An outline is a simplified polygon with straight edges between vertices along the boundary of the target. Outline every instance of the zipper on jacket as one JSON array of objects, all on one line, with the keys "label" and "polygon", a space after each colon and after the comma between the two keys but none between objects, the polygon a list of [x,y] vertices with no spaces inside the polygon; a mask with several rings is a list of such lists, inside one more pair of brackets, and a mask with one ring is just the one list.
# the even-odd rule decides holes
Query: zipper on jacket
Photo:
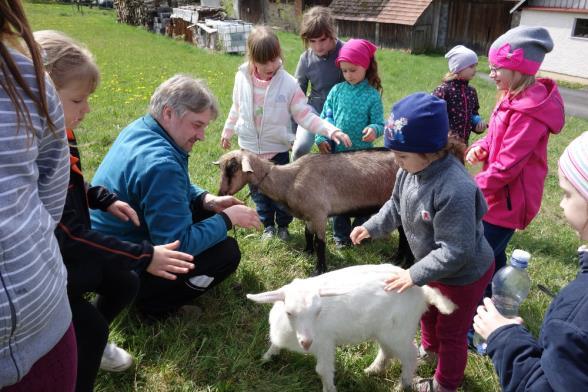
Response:
[{"label": "zipper on jacket", "polygon": [[464,111],[465,109],[464,117],[465,121],[463,127],[463,133],[464,139],[467,134],[470,128],[469,124],[470,125],[471,121],[467,118],[468,116],[468,101],[467,96],[465,92],[465,87],[462,83],[461,88],[462,96],[464,103]]},{"label": "zipper on jacket", "polygon": [[4,278],[0,272],[0,280],[5,290],[6,297],[7,297],[10,309],[11,315],[11,330],[10,335],[8,341],[8,346],[11,358],[14,364],[17,374],[17,380],[21,380],[20,370],[17,363],[16,359],[15,359],[12,346],[11,341],[14,335],[16,328],[16,311],[7,287],[4,281]]},{"label": "zipper on jacket", "polygon": [[505,186],[506,192],[506,196],[507,208],[510,212],[512,210],[512,206],[510,194],[510,190],[509,185],[507,185]]}]

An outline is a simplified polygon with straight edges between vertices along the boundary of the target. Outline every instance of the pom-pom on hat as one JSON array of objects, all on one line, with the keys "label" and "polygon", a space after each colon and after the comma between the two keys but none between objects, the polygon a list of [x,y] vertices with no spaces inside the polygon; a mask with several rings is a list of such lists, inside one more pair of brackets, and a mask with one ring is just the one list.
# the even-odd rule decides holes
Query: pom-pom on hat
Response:
[{"label": "pom-pom on hat", "polygon": [[339,67],[342,61],[348,62],[362,67],[368,69],[372,58],[374,57],[377,47],[369,41],[362,39],[349,39],[342,47],[336,60],[336,66]]},{"label": "pom-pom on hat", "polygon": [[567,146],[559,160],[559,167],[565,177],[584,198],[588,200],[588,132],[584,132]]},{"label": "pom-pom on hat", "polygon": [[474,51],[462,45],[457,45],[447,52],[444,57],[448,60],[448,66],[451,73],[457,73],[466,68],[470,66],[478,63],[478,57]]},{"label": "pom-pom on hat", "polygon": [[494,41],[489,50],[489,60],[495,66],[521,72],[521,73],[535,76],[546,54],[553,49],[553,42],[547,30],[541,27],[519,26],[508,31]]},{"label": "pom-pom on hat", "polygon": [[421,153],[430,153],[439,151],[447,145],[449,130],[446,101],[424,92],[418,92],[403,98],[394,104],[384,130],[384,146],[389,149],[399,151]]}]

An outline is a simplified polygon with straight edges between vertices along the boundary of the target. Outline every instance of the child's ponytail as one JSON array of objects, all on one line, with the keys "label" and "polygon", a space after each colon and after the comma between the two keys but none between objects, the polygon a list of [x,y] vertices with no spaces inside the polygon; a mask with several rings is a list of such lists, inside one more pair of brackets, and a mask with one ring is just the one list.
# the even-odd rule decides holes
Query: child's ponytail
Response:
[{"label": "child's ponytail", "polygon": [[383,89],[382,85],[381,80],[378,74],[378,66],[375,57],[373,57],[370,62],[370,64],[366,71],[366,78],[369,84],[373,87],[382,95],[383,93]]}]

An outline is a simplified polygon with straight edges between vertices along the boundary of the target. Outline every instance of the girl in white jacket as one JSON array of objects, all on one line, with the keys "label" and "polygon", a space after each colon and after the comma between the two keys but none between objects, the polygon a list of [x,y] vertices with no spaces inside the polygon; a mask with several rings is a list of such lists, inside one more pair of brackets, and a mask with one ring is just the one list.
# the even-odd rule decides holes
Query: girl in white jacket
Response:
[{"label": "girl in white jacket", "polygon": [[[289,163],[289,151],[294,140],[295,135],[291,128],[291,117],[303,127],[313,133],[327,136],[338,144],[342,142],[347,146],[352,145],[349,137],[331,124],[314,114],[296,80],[282,66],[282,54],[278,37],[269,27],[257,26],[251,32],[247,41],[247,53],[248,61],[240,66],[236,74],[233,92],[233,103],[221,137],[221,146],[228,150],[231,146],[230,138],[236,133],[238,137],[239,147],[280,165]],[[261,193],[255,187],[250,186],[251,194],[264,227],[263,239],[268,239],[277,234],[280,239],[285,240],[289,238],[288,227],[293,218],[284,208]]]}]

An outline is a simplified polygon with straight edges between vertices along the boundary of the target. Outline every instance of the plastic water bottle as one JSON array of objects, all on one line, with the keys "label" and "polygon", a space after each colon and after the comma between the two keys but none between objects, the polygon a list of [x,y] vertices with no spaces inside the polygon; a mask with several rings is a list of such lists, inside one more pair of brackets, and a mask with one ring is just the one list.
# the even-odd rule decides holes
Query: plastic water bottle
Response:
[{"label": "plastic water bottle", "polygon": [[471,120],[474,127],[478,125],[478,124],[481,120],[482,119],[480,115],[472,115],[472,116]]},{"label": "plastic water bottle", "polygon": [[[515,249],[511,255],[510,264],[500,269],[495,275],[492,281],[492,302],[500,313],[507,318],[513,318],[518,316],[521,303],[525,300],[530,290],[531,284],[530,278],[527,271],[527,267],[531,256],[528,252],[519,249]],[[479,354],[485,354],[486,350],[486,343],[480,335],[476,333],[473,338],[473,342]]]}]

